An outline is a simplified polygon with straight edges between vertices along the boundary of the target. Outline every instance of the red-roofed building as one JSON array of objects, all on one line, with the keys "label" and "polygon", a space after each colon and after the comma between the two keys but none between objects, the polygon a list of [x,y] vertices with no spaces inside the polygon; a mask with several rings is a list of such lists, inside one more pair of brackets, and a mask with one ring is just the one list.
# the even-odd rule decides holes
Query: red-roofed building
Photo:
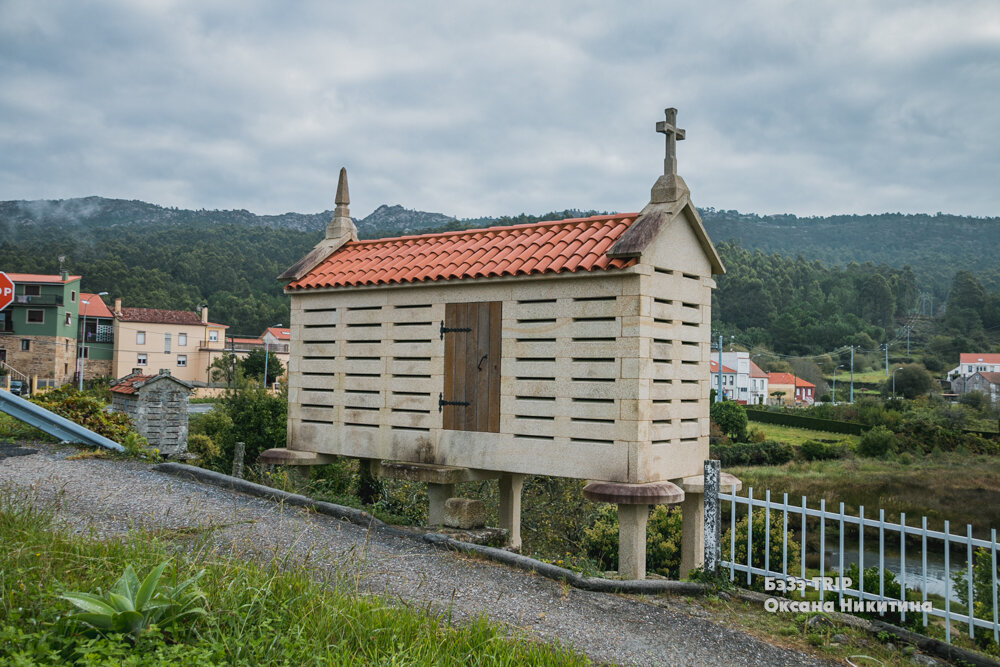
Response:
[{"label": "red-roofed building", "polygon": [[123,307],[120,299],[116,299],[114,306],[114,342],[113,376],[119,378],[133,372],[154,374],[167,369],[175,379],[203,386],[209,382],[208,368],[214,360],[224,353],[226,325],[209,322],[207,307],[203,307],[200,312],[145,308]]},{"label": "red-roofed building", "polygon": [[1000,353],[960,353],[960,364],[948,373],[948,377],[949,381],[954,381],[957,377],[968,378],[977,373],[982,372],[1000,372]]},{"label": "red-roofed building", "polygon": [[0,312],[0,359],[8,373],[0,378],[1,387],[13,380],[25,383],[28,391],[34,391],[36,382],[48,387],[60,385],[74,380],[78,347],[80,276],[64,272],[54,275],[6,272],[7,277],[14,283],[14,301]]},{"label": "red-roofed building", "polygon": [[[815,385],[790,373],[770,372],[767,377],[769,394],[772,404],[797,405],[812,405],[815,400]],[[779,391],[780,395],[776,395]]]},{"label": "red-roofed building", "polygon": [[[380,474],[422,475],[430,485],[430,522],[438,522],[448,491],[443,472],[500,476],[501,525],[519,545],[520,480],[529,473],[600,481],[587,497],[619,503],[621,575],[643,578],[645,524],[650,497],[628,501],[639,484],[645,492],[665,493],[669,482],[701,475],[708,454],[711,302],[712,276],[725,271],[675,166],[672,150],[678,136],[671,110],[657,128],[667,135],[666,171],[653,185],[650,202],[642,211],[500,227],[361,241],[349,215],[345,170],[341,172],[334,215],[321,243],[279,277],[291,299],[288,447],[265,453],[264,459],[310,465],[336,454],[383,461]],[[681,570],[696,566],[700,555],[697,532],[685,530]],[[693,486],[691,503],[684,505],[685,521],[703,521]]]},{"label": "red-roofed building", "polygon": [[[738,400],[736,391],[737,383],[737,371],[723,364],[722,381],[722,388],[721,395],[724,400]],[[718,362],[714,359],[710,359],[709,363],[710,371],[710,390],[719,391],[719,381]]]},{"label": "red-roofed building", "polygon": [[80,311],[81,343],[78,363],[85,381],[98,377],[114,377],[113,361],[114,355],[114,316],[99,294],[80,293]]},{"label": "red-roofed building", "polygon": [[752,405],[764,405],[768,403],[769,380],[768,374],[761,369],[751,360],[749,363],[750,370],[749,375],[749,388],[750,398],[749,403]]},{"label": "red-roofed building", "polygon": [[952,390],[955,394],[963,395],[969,392],[976,391],[982,392],[994,403],[1000,402],[1000,372],[978,371],[969,376],[956,376],[951,383]]}]

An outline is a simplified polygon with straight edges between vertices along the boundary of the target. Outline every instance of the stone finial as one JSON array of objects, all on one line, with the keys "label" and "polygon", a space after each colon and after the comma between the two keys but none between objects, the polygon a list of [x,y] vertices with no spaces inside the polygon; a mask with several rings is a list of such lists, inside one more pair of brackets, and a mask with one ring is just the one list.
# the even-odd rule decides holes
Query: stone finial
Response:
[{"label": "stone finial", "polygon": [[341,167],[335,200],[336,205],[333,217],[326,227],[325,239],[339,240],[343,243],[348,240],[357,241],[357,230],[350,217],[349,206],[349,195],[346,169]]},{"label": "stone finial", "polygon": [[653,186],[651,193],[651,203],[665,203],[679,200],[685,194],[689,194],[687,186],[677,173],[676,142],[685,139],[685,130],[676,127],[677,108],[666,108],[665,113],[665,120],[657,122],[656,131],[665,135],[666,139],[666,147],[664,163],[664,173]]}]

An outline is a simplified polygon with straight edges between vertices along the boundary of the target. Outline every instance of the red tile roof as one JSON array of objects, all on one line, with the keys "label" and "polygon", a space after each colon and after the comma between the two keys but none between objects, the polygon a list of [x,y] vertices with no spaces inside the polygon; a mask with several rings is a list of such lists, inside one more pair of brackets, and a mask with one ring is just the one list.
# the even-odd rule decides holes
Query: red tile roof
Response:
[{"label": "red tile roof", "polygon": [[144,382],[155,377],[155,375],[133,375],[126,376],[109,387],[109,391],[121,394],[133,394],[137,391],[133,384]]},{"label": "red tile roof", "polygon": [[400,284],[427,281],[619,269],[634,265],[636,258],[609,258],[605,253],[635,220],[638,213],[599,216],[551,222],[490,228],[347,243],[303,277],[288,284],[287,288],[293,290],[310,288]]},{"label": "red tile roof", "polygon": [[750,371],[749,376],[752,378],[767,378],[769,374],[760,369],[751,359],[750,364]]},{"label": "red tile roof", "polygon": [[805,380],[797,377],[795,377],[795,387],[811,388],[815,388],[816,385]]},{"label": "red tile roof", "polygon": [[91,294],[80,292],[80,303],[79,314],[81,317],[85,316],[89,318],[113,318],[113,314],[98,294]]},{"label": "red tile roof", "polygon": [[146,308],[135,308],[123,307],[118,319],[125,322],[161,323],[165,324],[198,325],[227,328],[228,325],[202,322],[200,314],[190,311],[181,311]]},{"label": "red tile roof", "polygon": [[274,337],[279,340],[283,340],[287,341],[290,340],[290,330],[286,328],[274,327],[270,327],[266,329],[265,333],[261,335],[261,340],[265,334],[270,333]]},{"label": "red tile roof", "polygon": [[979,372],[978,374],[985,378],[989,383],[993,384],[1000,385],[1000,372]]},{"label": "red tile roof", "polygon": [[63,284],[81,279],[80,275],[70,276],[64,281],[60,275],[29,274],[5,272],[10,280],[16,283],[33,283],[56,284]]},{"label": "red tile roof", "polygon": [[[974,364],[978,363],[993,364],[1000,364],[1000,353],[962,353],[960,356],[960,364]],[[12,274],[7,274],[12,277],[13,280]]]},{"label": "red tile roof", "polygon": [[[710,360],[710,373],[718,373],[718,362],[715,360]],[[723,364],[723,374],[730,373],[736,373],[736,371],[727,366]]]},{"label": "red tile roof", "polygon": [[231,337],[227,337],[227,341],[239,344],[258,344],[262,345],[264,344],[261,338],[251,338]]},{"label": "red tile roof", "polygon": [[768,374],[769,384],[788,385],[795,385],[798,378],[790,373],[772,372]]}]

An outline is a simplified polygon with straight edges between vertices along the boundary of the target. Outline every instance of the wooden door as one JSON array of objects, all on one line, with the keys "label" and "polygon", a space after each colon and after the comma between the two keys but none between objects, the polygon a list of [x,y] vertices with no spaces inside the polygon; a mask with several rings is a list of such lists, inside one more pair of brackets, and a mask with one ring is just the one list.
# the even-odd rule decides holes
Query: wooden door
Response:
[{"label": "wooden door", "polygon": [[499,432],[501,347],[501,302],[446,304],[445,317],[441,330],[445,342],[444,359],[444,391],[440,399],[444,429],[485,432]]}]

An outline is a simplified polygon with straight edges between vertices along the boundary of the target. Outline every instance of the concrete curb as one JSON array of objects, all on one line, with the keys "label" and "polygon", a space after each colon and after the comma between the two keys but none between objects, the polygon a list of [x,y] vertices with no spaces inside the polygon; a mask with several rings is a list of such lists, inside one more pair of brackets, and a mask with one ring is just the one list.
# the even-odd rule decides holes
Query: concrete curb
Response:
[{"label": "concrete curb", "polygon": [[584,577],[567,569],[502,549],[464,542],[436,533],[422,533],[405,531],[385,523],[365,511],[312,499],[195,466],[172,462],[152,466],[153,470],[208,483],[254,496],[305,508],[355,524],[384,534],[417,540],[441,549],[469,553],[522,570],[533,572],[550,579],[564,582],[575,588],[592,592],[639,594],[652,595],[663,593],[686,595],[702,595],[709,589],[700,583],[665,580],[628,580],[624,581]]}]

